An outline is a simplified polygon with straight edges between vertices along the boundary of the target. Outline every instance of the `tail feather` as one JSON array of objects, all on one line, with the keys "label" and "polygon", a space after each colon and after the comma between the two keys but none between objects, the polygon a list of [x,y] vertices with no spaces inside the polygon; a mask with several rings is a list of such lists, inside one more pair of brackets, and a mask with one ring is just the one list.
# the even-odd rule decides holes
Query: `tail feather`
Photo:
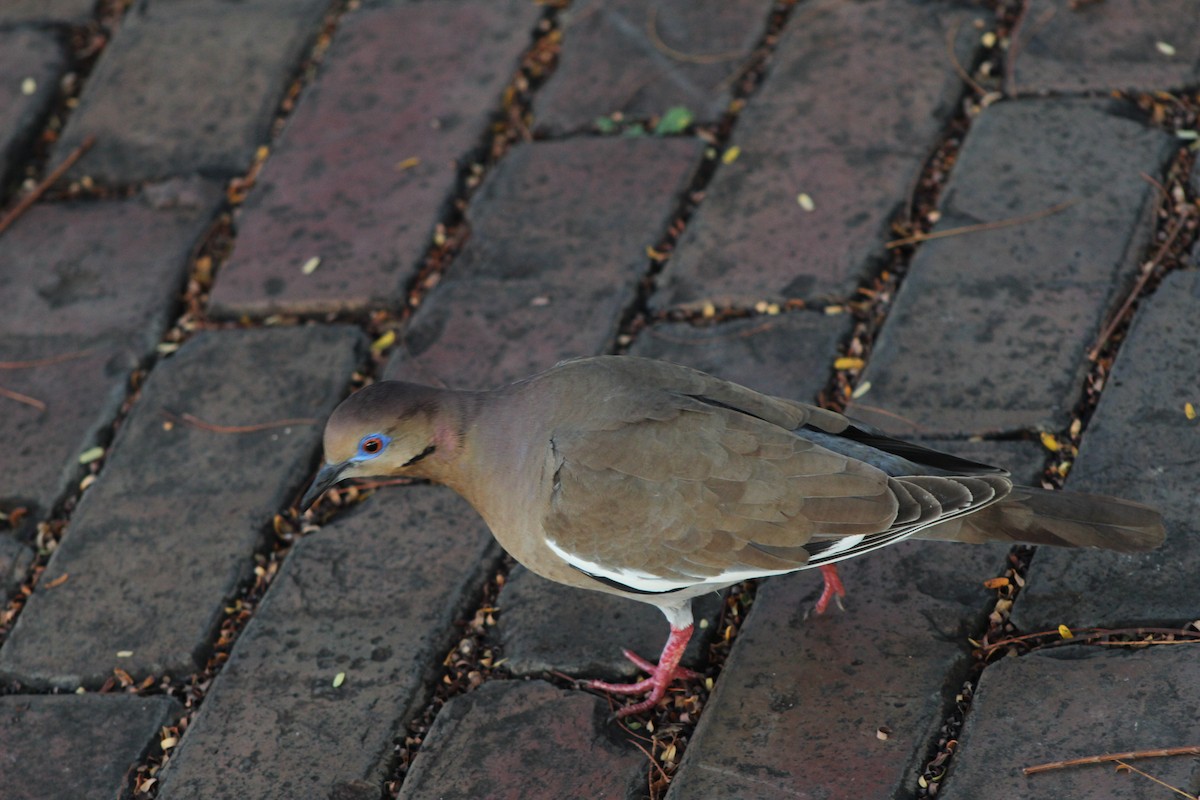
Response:
[{"label": "tail feather", "polygon": [[1015,487],[1007,497],[976,512],[923,530],[917,534],[917,538],[949,540],[975,543],[1002,542],[1069,547],[1091,547],[1122,552],[1139,552],[1157,548],[1165,539],[1165,530],[1161,515],[1153,508],[1136,502],[1099,495],[1045,490],[1027,487]]}]

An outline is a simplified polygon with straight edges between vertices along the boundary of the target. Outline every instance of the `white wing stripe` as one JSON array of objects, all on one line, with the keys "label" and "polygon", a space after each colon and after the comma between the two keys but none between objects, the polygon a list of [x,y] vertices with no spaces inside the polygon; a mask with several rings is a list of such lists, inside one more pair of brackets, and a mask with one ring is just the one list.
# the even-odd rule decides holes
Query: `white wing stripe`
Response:
[{"label": "white wing stripe", "polygon": [[684,580],[663,578],[640,570],[629,570],[604,566],[580,557],[564,549],[548,537],[545,542],[555,554],[572,566],[588,574],[605,578],[636,590],[652,592],[667,592],[679,589],[709,585],[716,586],[723,586],[753,578],[792,572],[797,568],[771,571],[753,570],[730,571],[713,576]]}]

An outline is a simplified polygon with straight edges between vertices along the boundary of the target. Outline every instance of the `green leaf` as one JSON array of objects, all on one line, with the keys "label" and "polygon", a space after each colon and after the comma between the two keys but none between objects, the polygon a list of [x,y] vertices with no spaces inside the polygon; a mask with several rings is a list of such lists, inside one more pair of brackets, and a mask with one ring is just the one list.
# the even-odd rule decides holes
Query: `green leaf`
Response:
[{"label": "green leaf", "polygon": [[595,118],[594,125],[599,132],[603,134],[610,134],[616,131],[617,125],[610,117],[604,116]]},{"label": "green leaf", "polygon": [[665,135],[682,133],[692,122],[694,117],[689,108],[682,106],[676,106],[669,109],[663,114],[654,130],[655,135]]}]

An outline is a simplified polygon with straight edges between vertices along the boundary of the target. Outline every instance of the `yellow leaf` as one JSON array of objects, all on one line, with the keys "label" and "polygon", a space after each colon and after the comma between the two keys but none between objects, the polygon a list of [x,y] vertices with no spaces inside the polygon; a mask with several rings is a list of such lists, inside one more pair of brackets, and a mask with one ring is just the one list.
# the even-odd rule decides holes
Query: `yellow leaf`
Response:
[{"label": "yellow leaf", "polygon": [[98,447],[93,447],[81,453],[78,460],[81,465],[86,465],[98,460],[104,456],[105,451],[103,447],[96,446]]},{"label": "yellow leaf", "polygon": [[318,256],[313,256],[306,261],[302,266],[301,270],[303,275],[310,275],[317,269],[321,262],[321,258]]},{"label": "yellow leaf", "polygon": [[797,197],[797,202],[804,211],[811,212],[815,209],[815,204],[811,196],[806,193],[800,193]]},{"label": "yellow leaf", "polygon": [[395,168],[399,171],[403,171],[418,166],[421,162],[420,158],[416,157],[409,157],[397,163]]},{"label": "yellow leaf", "polygon": [[854,389],[851,394],[852,399],[856,399],[860,398],[868,393],[872,385],[870,381],[864,381]]},{"label": "yellow leaf", "polygon": [[740,156],[740,147],[734,145],[727,149],[722,156],[722,163],[727,165],[732,163]]},{"label": "yellow leaf", "polygon": [[1060,450],[1060,445],[1054,435],[1048,432],[1040,432],[1040,438],[1041,442],[1046,449],[1052,452],[1056,452]]},{"label": "yellow leaf", "polygon": [[1184,404],[1184,411],[1185,415],[1188,420],[1193,420],[1197,418],[1197,412],[1195,406],[1190,402]]},{"label": "yellow leaf", "polygon": [[376,353],[381,352],[394,344],[396,340],[396,334],[394,330],[388,330],[376,339],[371,346],[371,350]]},{"label": "yellow leaf", "polygon": [[834,365],[834,370],[848,370],[861,369],[865,364],[862,358],[855,357],[840,357],[835,360]]},{"label": "yellow leaf", "polygon": [[333,688],[338,688],[342,686],[345,681],[346,676],[346,672],[339,672],[333,680],[332,684]]},{"label": "yellow leaf", "polygon": [[1060,635],[1063,639],[1069,639],[1074,638],[1074,635],[1070,628],[1064,624],[1060,624],[1058,627],[1058,631]]}]

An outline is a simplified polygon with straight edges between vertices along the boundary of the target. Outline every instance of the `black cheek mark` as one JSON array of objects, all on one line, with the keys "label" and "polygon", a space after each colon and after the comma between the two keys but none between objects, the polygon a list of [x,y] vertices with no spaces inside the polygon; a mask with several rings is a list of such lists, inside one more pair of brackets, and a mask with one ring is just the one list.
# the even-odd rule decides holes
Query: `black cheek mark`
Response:
[{"label": "black cheek mark", "polygon": [[407,467],[420,461],[436,451],[436,446],[431,444],[418,454],[404,463],[401,467]]}]

